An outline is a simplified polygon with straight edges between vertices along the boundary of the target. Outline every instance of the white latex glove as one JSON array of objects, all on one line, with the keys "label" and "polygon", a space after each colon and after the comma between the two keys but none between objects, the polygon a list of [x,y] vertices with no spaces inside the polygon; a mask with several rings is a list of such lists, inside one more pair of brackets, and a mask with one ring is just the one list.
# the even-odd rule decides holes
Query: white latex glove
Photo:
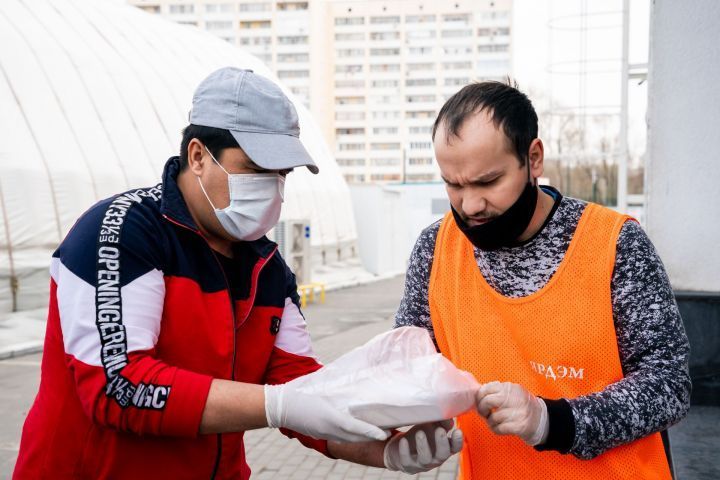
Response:
[{"label": "white latex glove", "polygon": [[463,435],[461,430],[453,428],[454,424],[452,420],[448,420],[441,422],[435,422],[416,425],[407,432],[395,435],[387,442],[384,451],[384,464],[388,470],[399,471],[409,474],[414,474],[428,471],[441,465],[451,456],[459,452],[463,445]]},{"label": "white latex glove", "polygon": [[501,435],[516,435],[529,445],[534,446],[545,442],[549,427],[547,407],[543,400],[530,394],[526,389],[517,384],[506,382],[491,382],[481,386],[477,394],[477,407],[479,414],[485,418],[490,429],[495,433]]},{"label": "white latex glove", "polygon": [[309,378],[305,375],[285,384],[277,385],[265,385],[264,389],[265,397],[265,410],[268,427],[273,428],[285,428],[318,439],[332,440],[338,442],[365,442],[375,440],[383,441],[389,437],[390,433],[370,424],[355,418],[348,413],[338,410],[322,397],[312,396],[298,391],[298,387]]}]

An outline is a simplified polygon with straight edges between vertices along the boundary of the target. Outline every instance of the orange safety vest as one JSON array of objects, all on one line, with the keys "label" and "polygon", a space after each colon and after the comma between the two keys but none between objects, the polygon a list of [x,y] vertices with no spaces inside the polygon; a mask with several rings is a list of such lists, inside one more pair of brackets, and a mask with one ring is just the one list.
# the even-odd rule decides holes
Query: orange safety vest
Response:
[{"label": "orange safety vest", "polygon": [[[573,398],[599,391],[623,378],[614,325],[610,290],[618,235],[624,222],[630,218],[595,204],[589,204],[584,211],[565,256],[554,275],[542,289],[526,297],[510,298],[501,295],[486,282],[476,263],[472,245],[459,229],[450,213],[445,216],[437,237],[429,288],[429,300],[432,323],[440,351],[458,367],[473,373],[479,382],[506,381],[520,384],[535,395],[547,398]],[[589,461],[552,451],[539,452],[514,436],[499,436],[490,431],[485,422],[475,411],[459,417],[458,422],[467,442],[460,459],[462,479],[670,479],[671,475],[661,438],[657,433],[610,450]]]}]

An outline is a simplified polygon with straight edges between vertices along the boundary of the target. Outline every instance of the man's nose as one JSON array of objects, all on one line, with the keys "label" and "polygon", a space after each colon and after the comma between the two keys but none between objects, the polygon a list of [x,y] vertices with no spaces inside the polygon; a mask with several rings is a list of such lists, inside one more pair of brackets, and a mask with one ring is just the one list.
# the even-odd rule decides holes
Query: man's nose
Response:
[{"label": "man's nose", "polygon": [[464,196],[462,202],[462,211],[466,217],[482,217],[487,207],[487,202],[483,195],[475,193],[473,194],[469,194]]}]

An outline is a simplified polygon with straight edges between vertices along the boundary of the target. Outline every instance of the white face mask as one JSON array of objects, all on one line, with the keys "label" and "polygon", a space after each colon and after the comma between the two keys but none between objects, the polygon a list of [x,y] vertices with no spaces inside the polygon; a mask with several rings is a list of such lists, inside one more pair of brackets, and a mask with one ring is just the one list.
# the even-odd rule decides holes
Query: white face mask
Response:
[{"label": "white face mask", "polygon": [[222,167],[209,150],[205,148],[213,160],[228,176],[230,204],[225,209],[219,209],[214,206],[203,186],[199,176],[197,177],[202,190],[208,200],[221,224],[228,234],[240,241],[253,241],[260,238],[276,225],[279,219],[284,198],[284,189],[285,177],[277,173],[257,174],[230,174]]}]

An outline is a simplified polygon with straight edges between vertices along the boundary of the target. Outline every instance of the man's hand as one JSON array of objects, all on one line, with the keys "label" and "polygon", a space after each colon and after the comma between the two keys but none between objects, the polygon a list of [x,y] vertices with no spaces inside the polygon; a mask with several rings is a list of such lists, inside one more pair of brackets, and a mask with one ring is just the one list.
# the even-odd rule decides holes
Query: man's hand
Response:
[{"label": "man's hand", "polygon": [[447,420],[442,422],[435,422],[417,425],[405,433],[400,433],[391,438],[385,445],[384,454],[384,463],[386,468],[393,471],[399,471],[409,474],[414,474],[431,470],[441,465],[451,456],[459,452],[463,445],[463,435],[461,430],[453,428],[453,420]]},{"label": "man's hand", "polygon": [[516,435],[529,445],[533,446],[543,443],[546,439],[549,426],[546,403],[541,399],[534,396],[521,386],[517,384],[506,382],[492,382],[481,386],[477,394],[477,407],[479,414],[485,418],[490,429],[498,435]]},{"label": "man's hand", "polygon": [[299,391],[299,386],[306,381],[308,376],[304,376],[287,383],[279,385],[265,385],[264,389],[265,397],[265,410],[268,427],[273,428],[286,428],[319,439],[333,440],[339,442],[366,442],[372,440],[387,440],[389,433],[373,425],[354,418],[348,413],[341,412],[323,398],[306,394]]}]

